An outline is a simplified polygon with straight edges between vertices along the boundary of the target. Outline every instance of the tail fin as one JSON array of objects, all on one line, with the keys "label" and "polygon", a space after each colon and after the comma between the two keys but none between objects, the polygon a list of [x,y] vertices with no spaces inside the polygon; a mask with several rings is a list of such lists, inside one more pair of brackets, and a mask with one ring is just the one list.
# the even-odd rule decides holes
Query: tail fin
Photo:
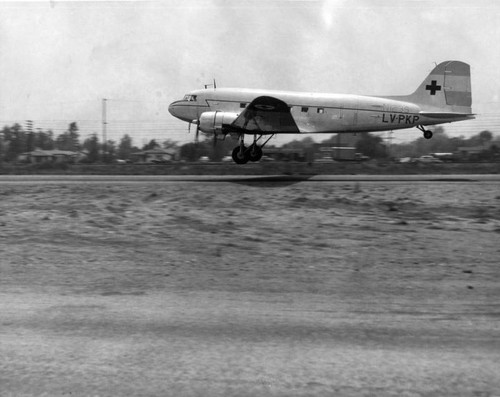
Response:
[{"label": "tail fin", "polygon": [[459,61],[446,61],[436,66],[413,94],[407,97],[407,100],[420,105],[424,112],[442,111],[456,113],[471,114],[472,97],[471,92],[470,65]]}]

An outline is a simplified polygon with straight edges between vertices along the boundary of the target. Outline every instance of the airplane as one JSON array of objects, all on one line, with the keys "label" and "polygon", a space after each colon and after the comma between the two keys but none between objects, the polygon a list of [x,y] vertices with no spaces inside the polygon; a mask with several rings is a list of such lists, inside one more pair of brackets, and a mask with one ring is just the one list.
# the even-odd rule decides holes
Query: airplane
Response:
[{"label": "airplane", "polygon": [[[241,164],[258,161],[262,158],[263,148],[275,134],[336,133],[358,133],[395,130],[415,127],[422,131],[425,138],[430,139],[433,134],[425,126],[473,119],[470,71],[470,65],[460,61],[445,61],[436,66],[412,94],[403,96],[366,96],[346,94],[333,94],[229,88],[212,87],[189,92],[183,99],[171,103],[168,109],[173,116],[196,126],[196,138],[200,132],[213,135],[214,139],[224,139],[228,134],[239,139],[239,143],[232,152],[234,163]],[[253,135],[253,143],[247,147],[244,141],[245,135]],[[263,137],[268,139],[260,145],[259,142]]]}]

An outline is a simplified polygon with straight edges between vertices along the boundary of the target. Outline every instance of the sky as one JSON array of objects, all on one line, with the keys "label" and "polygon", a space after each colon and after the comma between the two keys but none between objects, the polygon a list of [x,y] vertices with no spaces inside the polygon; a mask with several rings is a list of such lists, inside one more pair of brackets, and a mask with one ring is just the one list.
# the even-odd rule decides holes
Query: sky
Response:
[{"label": "sky", "polygon": [[[497,48],[500,38],[500,2],[493,0],[305,0],[224,0],[114,1],[19,1],[11,2],[0,0],[0,127],[33,120],[34,128],[52,129],[56,135],[66,130],[69,123],[76,121],[82,138],[102,133],[103,98],[106,102],[107,138],[118,141],[126,132],[139,147],[153,138],[160,142],[169,139],[184,143],[194,140],[188,133],[187,125],[168,114],[168,105],[190,91],[201,88],[215,79],[218,87],[238,87],[374,95],[404,95],[413,92],[436,64],[446,60],[460,60],[471,64],[473,105],[477,120],[445,125],[445,131],[451,135],[472,135],[486,129],[500,136],[500,52]],[[395,131],[393,143],[416,139],[422,133],[414,129]],[[298,137],[289,135],[272,139],[278,145]],[[316,142],[328,138],[314,135]]]}]

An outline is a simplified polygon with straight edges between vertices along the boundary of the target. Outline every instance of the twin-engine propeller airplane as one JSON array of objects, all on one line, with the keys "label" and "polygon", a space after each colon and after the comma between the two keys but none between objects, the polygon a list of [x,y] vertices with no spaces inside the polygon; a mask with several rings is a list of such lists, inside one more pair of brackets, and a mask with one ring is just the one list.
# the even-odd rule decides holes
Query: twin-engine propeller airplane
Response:
[{"label": "twin-engine propeller airplane", "polygon": [[[196,137],[199,131],[214,135],[214,141],[229,134],[239,139],[239,145],[234,148],[232,155],[234,161],[239,164],[260,160],[263,154],[262,148],[276,134],[321,133],[347,133],[384,131],[416,127],[422,131],[425,138],[430,139],[433,133],[424,126],[473,119],[470,74],[470,65],[459,61],[446,61],[436,66],[413,94],[404,96],[368,96],[337,94],[327,94],[245,89],[213,88],[189,92],[182,100],[173,102],[169,107],[169,113],[182,120],[196,125]],[[253,142],[248,148],[244,145],[244,134],[253,135]],[[259,144],[260,139],[270,135],[264,143]]]}]

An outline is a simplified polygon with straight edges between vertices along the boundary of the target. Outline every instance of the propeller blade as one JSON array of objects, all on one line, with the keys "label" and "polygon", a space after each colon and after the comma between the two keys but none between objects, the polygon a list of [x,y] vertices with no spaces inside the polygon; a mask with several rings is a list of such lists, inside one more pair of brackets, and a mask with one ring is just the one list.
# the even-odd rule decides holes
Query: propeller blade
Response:
[{"label": "propeller blade", "polygon": [[195,134],[195,142],[198,142],[199,140],[199,127],[200,121],[196,119],[195,119],[188,123],[188,131],[190,134],[191,130],[191,125],[194,124],[196,125]]}]

